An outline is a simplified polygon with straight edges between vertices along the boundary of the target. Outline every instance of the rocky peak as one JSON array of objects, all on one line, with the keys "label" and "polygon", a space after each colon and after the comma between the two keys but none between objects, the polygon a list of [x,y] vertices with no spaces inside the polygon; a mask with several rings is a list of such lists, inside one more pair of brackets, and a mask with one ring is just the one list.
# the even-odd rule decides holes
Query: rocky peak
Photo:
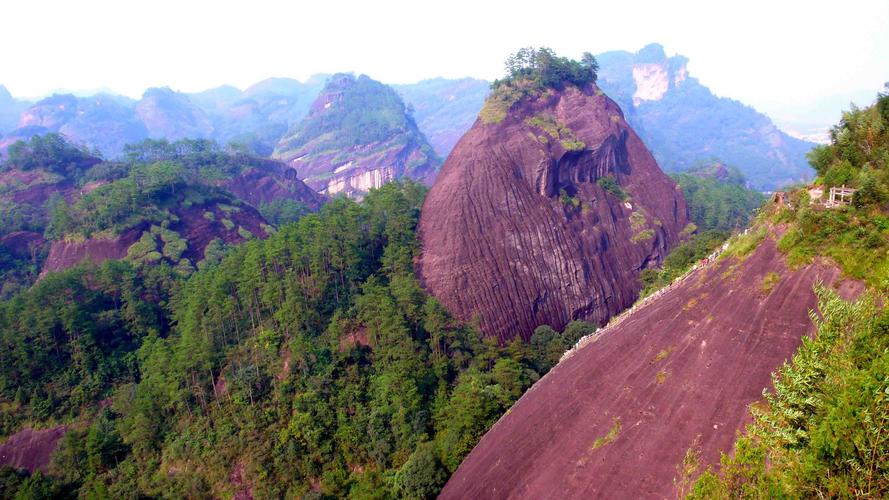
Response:
[{"label": "rocky peak", "polygon": [[192,102],[187,95],[174,91],[167,87],[153,88],[146,90],[135,109],[138,116],[144,124],[152,138],[164,138],[171,140],[186,138],[205,138],[211,136],[213,129],[211,122],[204,112]]},{"label": "rocky peak", "polygon": [[427,289],[462,320],[478,320],[484,332],[506,341],[518,335],[528,339],[536,326],[547,324],[559,329],[575,318],[601,322],[632,304],[639,292],[639,270],[660,262],[679,240],[679,234],[688,222],[686,204],[674,183],[663,174],[635,132],[628,126],[619,107],[591,83],[581,88],[568,84],[561,90],[547,89],[513,103],[498,101],[497,91],[486,103],[480,118],[450,154],[424,204],[419,230],[423,248],[419,264],[420,275]]},{"label": "rocky peak", "polygon": [[74,95],[68,94],[57,94],[41,100],[29,108],[21,115],[18,125],[19,128],[38,126],[52,131],[56,131],[66,122],[76,116],[77,110],[77,99]]},{"label": "rocky peak", "polygon": [[687,65],[687,59],[681,56],[667,57],[662,46],[658,44],[650,44],[639,51],[635,56],[632,66],[632,73],[636,91],[633,95],[633,106],[638,106],[644,101],[659,101],[671,87],[677,87],[688,78]]},{"label": "rocky peak", "polygon": [[364,193],[385,183],[406,176],[422,181],[431,181],[439,160],[412,118],[398,94],[391,88],[364,75],[337,74],[331,77],[310,108],[309,115],[296,126],[278,143],[273,156],[289,163],[309,186],[325,194],[361,197]]}]

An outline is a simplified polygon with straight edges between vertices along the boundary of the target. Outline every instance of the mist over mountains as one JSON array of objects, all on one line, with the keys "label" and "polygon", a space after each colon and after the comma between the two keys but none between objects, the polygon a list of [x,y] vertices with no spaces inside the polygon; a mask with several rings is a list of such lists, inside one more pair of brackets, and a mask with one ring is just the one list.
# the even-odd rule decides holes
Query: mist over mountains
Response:
[{"label": "mist over mountains", "polygon": [[[15,141],[48,132],[60,132],[70,140],[90,148],[110,159],[120,154],[124,145],[148,138],[160,139],[207,138],[223,144],[235,143],[265,157],[272,154],[279,142],[294,131],[306,116],[330,75],[318,74],[303,82],[287,78],[269,78],[242,90],[226,85],[195,93],[178,92],[168,88],[148,88],[139,101],[106,93],[80,98],[72,94],[54,95],[33,103],[14,98],[0,85],[0,150]],[[669,172],[683,171],[715,159],[740,169],[755,189],[769,190],[810,179],[812,172],[804,155],[815,144],[792,137],[777,127],[769,117],[740,102],[716,96],[687,72],[687,58],[680,56],[667,57],[661,45],[651,44],[636,53],[617,51],[600,54],[600,87],[622,107],[628,121],[638,132],[663,169]],[[438,156],[445,159],[460,137],[469,129],[490,90],[485,80],[435,78],[414,83],[390,86],[401,96],[407,110]]]}]

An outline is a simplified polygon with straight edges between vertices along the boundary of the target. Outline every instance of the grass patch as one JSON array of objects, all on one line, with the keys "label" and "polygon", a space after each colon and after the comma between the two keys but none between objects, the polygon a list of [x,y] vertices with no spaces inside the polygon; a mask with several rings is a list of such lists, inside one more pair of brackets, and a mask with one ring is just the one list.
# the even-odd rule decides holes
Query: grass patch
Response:
[{"label": "grass patch", "polygon": [[565,189],[561,189],[559,199],[561,203],[567,207],[573,208],[575,209],[581,207],[581,200],[578,198],[569,195]]},{"label": "grass patch", "polygon": [[786,256],[788,265],[795,267],[810,264],[816,256],[826,256],[832,259],[843,271],[847,276],[865,281],[869,285],[881,291],[889,290],[889,218],[877,211],[871,211],[848,209],[826,210],[812,210],[807,207],[801,207],[788,229],[778,242],[778,247]]},{"label": "grass patch", "polygon": [[596,183],[607,193],[609,193],[617,197],[622,201],[626,201],[628,196],[619,185],[614,177],[609,175],[597,179]]},{"label": "grass patch", "polygon": [[725,239],[725,234],[714,231],[708,231],[695,235],[689,240],[674,248],[665,260],[663,266],[660,270],[654,269],[646,269],[639,275],[644,287],[641,295],[644,297],[669,284],[676,278],[686,273],[693,264],[713,252]]},{"label": "grass patch", "polygon": [[230,220],[226,218],[224,218],[220,221],[225,228],[230,231],[234,229],[235,227],[235,223]]},{"label": "grass patch", "polygon": [[671,353],[673,351],[673,347],[671,347],[661,351],[657,354],[653,360],[654,362],[658,362],[663,360],[667,358]]},{"label": "grass patch", "polygon": [[598,438],[591,444],[590,450],[593,451],[611,443],[616,440],[620,433],[621,429],[621,422],[620,418],[614,418],[612,427],[611,427],[606,435]]},{"label": "grass patch", "polygon": [[523,98],[529,95],[537,95],[532,89],[530,83],[526,84],[521,81],[517,81],[514,85],[501,85],[495,90],[491,94],[486,100],[483,107],[479,113],[479,118],[486,124],[499,124],[505,119],[510,108]]},{"label": "grass patch", "polygon": [[[525,123],[530,126],[540,129],[550,138],[559,142],[566,151],[578,151],[582,150],[587,146],[582,141],[578,140],[573,130],[553,116],[546,113],[542,113],[531,118],[526,119]],[[549,143],[549,139],[544,136],[538,136],[539,141],[541,138],[546,139],[545,143]]]},{"label": "grass patch", "polygon": [[763,279],[761,285],[761,289],[764,295],[768,295],[780,281],[781,278],[779,274],[775,272],[769,272]]},{"label": "grass patch", "polygon": [[681,238],[682,237],[686,237],[690,236],[697,231],[698,227],[693,223],[688,223],[683,229],[680,233]]},{"label": "grass patch", "polygon": [[691,298],[683,307],[683,311],[688,311],[692,309],[696,306],[698,302],[697,298]]},{"label": "grass patch", "polygon": [[749,230],[746,234],[740,234],[729,240],[729,246],[720,258],[725,258],[730,256],[743,260],[753,252],[765,238],[768,232],[768,228],[763,224]]},{"label": "grass patch", "polygon": [[631,243],[638,243],[650,240],[655,238],[656,232],[652,229],[646,229],[639,232],[630,238]]},{"label": "grass patch", "polygon": [[645,226],[647,221],[645,215],[638,211],[634,211],[629,218],[630,223],[633,230],[638,231],[642,230]]},{"label": "grass patch", "polygon": [[667,372],[663,370],[660,370],[656,375],[656,381],[657,385],[662,385],[666,380],[668,376]]}]

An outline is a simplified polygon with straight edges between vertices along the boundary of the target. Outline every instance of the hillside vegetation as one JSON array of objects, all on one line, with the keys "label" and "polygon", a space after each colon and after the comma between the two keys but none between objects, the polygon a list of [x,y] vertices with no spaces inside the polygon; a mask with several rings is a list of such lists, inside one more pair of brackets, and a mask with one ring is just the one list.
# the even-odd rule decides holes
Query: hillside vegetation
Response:
[{"label": "hillside vegetation", "polygon": [[[752,407],[753,422],[736,442],[732,455],[723,455],[720,469],[709,468],[688,488],[692,498],[880,498],[889,493],[889,310],[885,307],[889,284],[889,93],[882,93],[872,107],[847,111],[831,132],[832,143],[813,150],[809,157],[819,176],[815,183],[826,187],[842,185],[856,187],[851,206],[832,209],[810,204],[806,190],[792,193],[790,206],[778,207],[771,220],[788,225],[779,245],[791,263],[797,265],[825,256],[837,262],[847,275],[865,281],[871,290],[855,302],[842,301],[832,290],[818,289],[819,309],[811,318],[818,328],[814,339],[807,339],[790,363],[786,363],[774,377],[774,390],[765,392],[765,404]],[[694,448],[687,453],[685,477],[698,473]]]},{"label": "hillside vegetation", "polygon": [[745,187],[746,181],[740,170],[717,163],[702,165],[684,173],[674,174],[673,178],[681,188],[689,208],[692,222],[684,231],[687,239],[671,251],[660,268],[643,270],[640,277],[645,287],[641,295],[646,296],[670,283],[687,272],[693,265],[714,252],[735,231],[747,226],[754,213],[763,203],[765,198],[761,193]]},{"label": "hillside vegetation", "polygon": [[511,106],[526,97],[537,96],[546,91],[561,90],[567,85],[580,87],[596,82],[599,68],[596,58],[587,51],[579,61],[556,55],[552,49],[545,47],[538,48],[528,47],[519,50],[508,58],[505,64],[505,76],[494,81],[491,85],[492,90],[479,114],[479,118],[486,123],[499,123],[504,119]]},{"label": "hillside vegetation", "polygon": [[[485,431],[578,338],[594,327],[575,322],[562,334],[543,328],[530,345],[519,341],[505,347],[483,338],[475,327],[455,321],[422,290],[413,272],[418,212],[425,191],[420,185],[392,183],[370,193],[361,204],[341,198],[283,228],[265,241],[255,240],[231,249],[225,257],[185,278],[164,264],[141,271],[124,262],[74,269],[52,276],[3,306],[0,316],[0,398],[4,406],[3,434],[12,433],[25,423],[71,423],[74,429],[64,438],[48,476],[9,476],[13,490],[42,489],[89,496],[223,497],[245,489],[258,497],[330,496],[432,498]],[[234,481],[236,468],[245,479]]]},{"label": "hillside vegetation", "polygon": [[344,73],[332,76],[323,91],[332,95],[332,100],[321,109],[316,109],[305,119],[298,124],[281,140],[276,148],[275,155],[279,157],[287,157],[289,151],[298,149],[314,141],[320,142],[315,152],[347,149],[351,147],[385,141],[396,135],[409,133],[421,134],[398,94],[391,88],[364,75],[356,77]]},{"label": "hillside vegetation", "polygon": [[[80,245],[91,240],[113,241],[128,232],[139,231],[132,237],[139,242],[121,250],[134,260],[155,263],[163,259],[187,273],[204,256],[207,243],[188,240],[198,237],[203,240],[209,231],[221,228],[230,234],[217,234],[211,249],[217,249],[222,243],[262,236],[273,228],[266,222],[276,224],[294,220],[317,206],[318,197],[296,179],[287,179],[282,166],[235,149],[225,149],[208,140],[149,140],[126,146],[124,157],[118,161],[107,162],[69,143],[60,134],[46,134],[12,144],[0,169],[0,259],[2,263],[2,296],[8,296],[32,283],[42,270],[50,242]],[[260,191],[260,182],[273,186],[270,199],[253,207],[227,189],[233,183],[249,191]],[[246,182],[238,177],[249,171],[256,174]],[[186,216],[206,222],[183,221]],[[270,217],[264,219],[257,209]]]}]

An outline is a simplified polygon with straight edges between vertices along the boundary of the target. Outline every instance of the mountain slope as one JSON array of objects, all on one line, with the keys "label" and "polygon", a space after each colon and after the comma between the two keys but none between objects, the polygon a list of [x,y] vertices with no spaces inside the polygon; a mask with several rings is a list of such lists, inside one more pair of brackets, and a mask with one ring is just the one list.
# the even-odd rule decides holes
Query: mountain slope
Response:
[{"label": "mountain slope", "polygon": [[190,101],[187,95],[172,90],[168,88],[153,88],[145,91],[142,98],[136,106],[135,111],[147,129],[151,138],[172,140],[210,138],[213,131],[212,124],[204,111]]},{"label": "mountain slope", "polygon": [[221,87],[195,94],[190,94],[190,99],[208,115],[213,124],[214,131],[213,138],[223,144],[232,141],[247,145],[258,154],[267,155],[271,154],[278,140],[293,126],[306,116],[312,103],[322,88],[325,80],[324,75],[316,75],[305,82],[284,78],[270,78],[257,83],[242,92],[232,87]]},{"label": "mountain slope", "polygon": [[[534,386],[488,432],[447,484],[440,498],[611,498],[617,495],[632,498],[662,498],[675,496],[673,478],[680,479],[680,469],[686,450],[697,445],[703,465],[718,462],[720,450],[727,448],[748,418],[747,406],[761,398],[762,390],[770,384],[770,374],[795,352],[803,336],[814,330],[807,314],[815,305],[814,284],[822,280],[828,286],[839,282],[840,271],[834,266],[818,262],[791,271],[775,244],[781,230],[771,230],[751,255],[728,257],[690,274],[679,283],[655,297],[567,357]],[[861,283],[849,282],[839,287],[849,296],[861,290]],[[754,239],[765,234],[765,229],[747,236]]]},{"label": "mountain slope", "polygon": [[784,185],[811,179],[812,173],[804,154],[815,145],[792,137],[777,128],[768,117],[737,101],[718,97],[687,73],[687,59],[681,56],[667,57],[659,44],[650,44],[635,54],[621,51],[604,53],[598,56],[601,64],[600,85],[605,92],[616,100],[627,113],[627,118],[640,135],[665,170],[673,172],[688,169],[700,162],[715,158],[740,168],[756,189],[773,190]]},{"label": "mountain slope", "polygon": [[470,78],[454,80],[438,78],[421,81],[413,84],[393,85],[407,104],[413,108],[416,122],[440,157],[446,158],[459,139],[472,125],[490,90],[489,82]]},{"label": "mountain slope", "polygon": [[677,243],[688,220],[686,205],[676,185],[660,171],[652,156],[623,118],[620,109],[591,82],[580,87],[566,83],[562,89],[545,88],[514,100],[502,101],[519,92],[505,83],[489,98],[476,123],[451,152],[425,202],[419,228],[423,249],[418,269],[426,288],[463,321],[479,320],[482,331],[506,341],[518,336],[527,340],[537,326],[547,324],[559,330],[574,318],[602,322],[632,304],[641,288],[638,279],[640,270],[657,265]]},{"label": "mountain slope", "polygon": [[350,196],[358,196],[389,181],[405,176],[430,183],[435,174],[439,160],[394,90],[363,75],[357,78],[351,75],[340,74],[332,77],[314,103],[308,116],[277,144],[273,157],[289,162],[309,186],[329,194],[343,193]]},{"label": "mountain slope", "polygon": [[[283,208],[302,212],[319,209],[323,199],[298,179],[293,170],[278,162],[225,151],[209,141],[146,141],[128,149],[130,163],[104,163],[67,144],[59,135],[35,136],[26,143],[10,148],[9,159],[0,171],[0,205],[5,210],[0,225],[0,249],[21,261],[42,265],[43,274],[62,270],[88,260],[96,264],[108,259],[128,259],[150,263],[167,262],[186,271],[205,258],[207,246],[242,242],[252,237],[266,237],[272,229],[259,210]],[[34,254],[32,247],[43,247],[45,234],[50,243],[45,262]]]},{"label": "mountain slope", "polygon": [[16,126],[20,115],[31,103],[14,99],[5,86],[0,85],[0,136],[9,131],[13,130]]}]

